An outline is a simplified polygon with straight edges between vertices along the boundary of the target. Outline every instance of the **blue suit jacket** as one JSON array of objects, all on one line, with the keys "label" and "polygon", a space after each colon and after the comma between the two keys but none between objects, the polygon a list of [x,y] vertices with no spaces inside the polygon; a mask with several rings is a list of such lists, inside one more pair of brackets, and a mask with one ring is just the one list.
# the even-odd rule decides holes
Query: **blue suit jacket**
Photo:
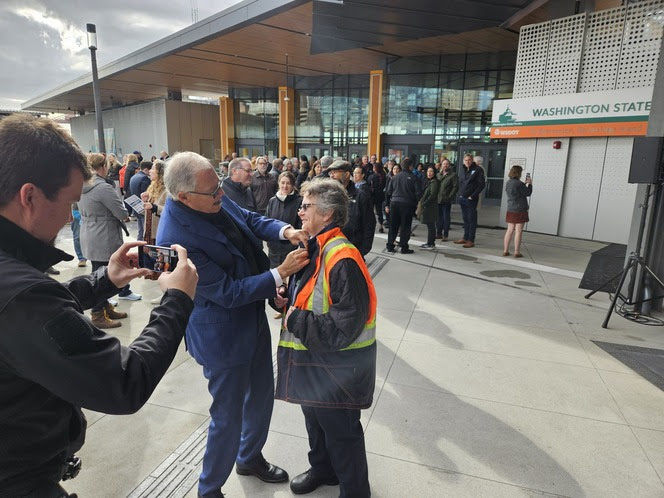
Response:
[{"label": "blue suit jacket", "polygon": [[[250,361],[259,333],[269,333],[264,307],[264,300],[275,296],[276,290],[274,278],[271,272],[267,271],[258,275],[251,275],[251,269],[245,257],[216,226],[178,206],[173,200],[169,198],[161,215],[157,236],[157,244],[163,246],[178,243],[187,249],[189,257],[197,268],[199,280],[194,301],[195,307],[186,329],[186,342],[191,355],[202,365],[211,369],[229,367]],[[263,217],[240,207],[229,198],[222,197],[222,207],[251,241],[262,249],[262,240],[279,240],[279,232],[286,223]]]}]

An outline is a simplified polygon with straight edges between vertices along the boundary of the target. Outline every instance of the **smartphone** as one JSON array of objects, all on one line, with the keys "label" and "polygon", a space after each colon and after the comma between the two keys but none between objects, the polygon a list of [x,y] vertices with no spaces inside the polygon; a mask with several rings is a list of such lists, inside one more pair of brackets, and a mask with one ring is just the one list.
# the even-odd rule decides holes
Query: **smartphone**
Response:
[{"label": "smartphone", "polygon": [[142,257],[139,258],[139,267],[146,268],[156,272],[172,271],[176,268],[178,261],[177,253],[172,248],[152,245],[145,245],[143,248],[143,252]]},{"label": "smartphone", "polygon": [[530,180],[531,178],[531,174],[527,172],[526,175],[526,180]]}]

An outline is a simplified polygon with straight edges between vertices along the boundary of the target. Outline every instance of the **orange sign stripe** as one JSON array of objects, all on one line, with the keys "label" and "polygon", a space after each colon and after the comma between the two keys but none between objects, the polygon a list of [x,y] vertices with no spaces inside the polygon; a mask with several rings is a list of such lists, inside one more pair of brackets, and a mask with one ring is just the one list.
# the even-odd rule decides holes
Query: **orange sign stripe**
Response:
[{"label": "orange sign stripe", "polygon": [[580,137],[619,136],[645,136],[647,131],[648,123],[641,121],[635,122],[584,123],[573,124],[555,125],[520,126],[515,127],[505,126],[491,127],[490,138],[514,139],[521,138],[537,138]]}]

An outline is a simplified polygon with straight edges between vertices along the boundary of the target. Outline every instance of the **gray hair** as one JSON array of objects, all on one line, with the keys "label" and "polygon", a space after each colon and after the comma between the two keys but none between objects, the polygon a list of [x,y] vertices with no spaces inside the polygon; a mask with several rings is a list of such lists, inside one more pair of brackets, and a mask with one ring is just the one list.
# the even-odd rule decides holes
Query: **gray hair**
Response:
[{"label": "gray hair", "polygon": [[279,158],[275,158],[272,163],[274,169],[279,169],[282,167],[283,167],[284,162]]},{"label": "gray hair", "polygon": [[241,165],[245,162],[249,164],[251,167],[251,160],[245,157],[236,157],[230,161],[229,166],[228,164],[229,173],[235,170],[239,169],[243,169],[243,165]]},{"label": "gray hair", "polygon": [[345,226],[348,220],[349,198],[346,190],[342,184],[335,180],[327,178],[315,178],[302,185],[301,196],[307,195],[316,199],[316,209],[319,214],[324,215],[332,211],[333,213],[333,223],[340,227]]},{"label": "gray hair", "polygon": [[321,156],[320,163],[323,170],[327,169],[332,163],[334,160],[331,156],[327,155],[326,155],[322,157]]},{"label": "gray hair", "polygon": [[208,159],[196,153],[188,151],[178,152],[168,160],[168,166],[165,170],[164,177],[164,183],[171,198],[177,200],[178,193],[194,191],[196,188],[196,177],[199,172],[208,169],[213,169]]}]

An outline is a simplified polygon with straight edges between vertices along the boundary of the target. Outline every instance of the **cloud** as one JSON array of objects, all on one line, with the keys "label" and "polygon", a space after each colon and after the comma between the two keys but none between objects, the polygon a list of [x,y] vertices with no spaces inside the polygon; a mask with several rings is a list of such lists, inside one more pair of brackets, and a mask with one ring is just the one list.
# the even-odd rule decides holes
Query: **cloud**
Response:
[{"label": "cloud", "polygon": [[[96,23],[99,49],[97,53],[98,63],[101,67],[190,25],[192,20],[192,0],[175,0],[168,2],[161,0],[70,0],[1,0],[0,5],[0,103],[0,108],[19,109],[22,102],[31,99],[85,74],[90,71],[90,57],[88,49],[85,28],[86,23]],[[202,20],[238,2],[240,0],[197,0],[198,18]]]}]

